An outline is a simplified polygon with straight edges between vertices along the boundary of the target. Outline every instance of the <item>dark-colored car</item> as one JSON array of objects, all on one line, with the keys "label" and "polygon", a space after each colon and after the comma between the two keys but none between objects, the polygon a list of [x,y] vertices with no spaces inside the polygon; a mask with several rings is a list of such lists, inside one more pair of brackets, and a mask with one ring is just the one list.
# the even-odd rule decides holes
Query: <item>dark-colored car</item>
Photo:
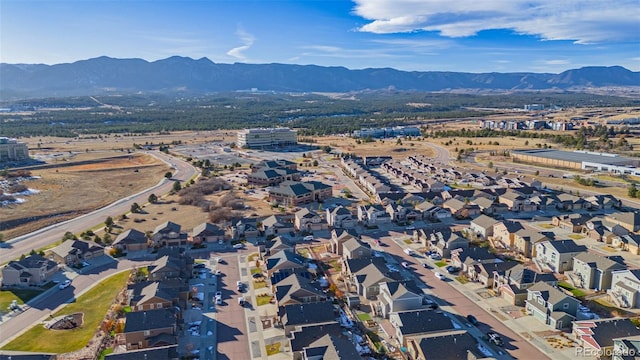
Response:
[{"label": "dark-colored car", "polygon": [[458,272],[460,269],[454,266],[450,265],[446,267],[447,272],[451,274]]},{"label": "dark-colored car", "polygon": [[470,323],[475,326],[479,324],[478,320],[473,315],[469,314],[466,318],[469,322]]}]

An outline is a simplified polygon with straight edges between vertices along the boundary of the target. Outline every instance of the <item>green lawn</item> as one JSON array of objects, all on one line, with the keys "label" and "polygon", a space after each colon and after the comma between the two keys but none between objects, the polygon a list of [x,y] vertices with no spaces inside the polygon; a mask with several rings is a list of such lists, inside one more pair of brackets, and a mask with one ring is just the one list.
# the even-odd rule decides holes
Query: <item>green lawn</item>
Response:
[{"label": "green lawn", "polygon": [[253,285],[254,289],[258,289],[265,288],[267,286],[265,281],[255,281],[254,279]]},{"label": "green lawn", "polygon": [[465,277],[457,276],[455,279],[462,284],[465,284],[469,282],[469,280]]},{"label": "green lawn", "polygon": [[539,226],[545,229],[551,229],[555,227],[554,225],[550,224],[540,224],[537,226]]},{"label": "green lawn", "polygon": [[370,321],[372,320],[371,316],[367,313],[360,313],[359,315],[358,313],[358,318],[362,321]]},{"label": "green lawn", "polygon": [[299,249],[297,250],[298,254],[304,257],[304,258],[311,259],[311,255],[309,250],[302,248],[304,249]]},{"label": "green lawn", "polygon": [[[18,304],[22,304],[26,303],[43,292],[44,290],[29,288],[24,289],[20,289],[4,290],[0,291],[0,310],[2,311],[6,310],[9,305],[13,300],[17,300]],[[46,290],[56,285],[52,282],[48,282],[45,286],[41,287]]]},{"label": "green lawn", "polygon": [[446,261],[437,261],[439,262],[435,262],[435,265],[438,267],[442,267],[447,265]]},{"label": "green lawn", "polygon": [[93,336],[114,300],[116,295],[125,286],[130,273],[126,271],[115,275],[103,281],[68,305],[53,315],[60,316],[80,312],[84,313],[84,323],[80,328],[72,330],[49,330],[38,324],[2,348],[4,350],[56,353],[65,353],[83,348]]},{"label": "green lawn", "polygon": [[568,237],[574,240],[579,240],[584,238],[584,236],[583,235],[575,234],[570,234],[572,235],[568,235]]},{"label": "green lawn", "polygon": [[272,296],[270,295],[263,295],[261,296],[257,296],[256,299],[257,306],[259,306],[269,304],[272,298]]},{"label": "green lawn", "polygon": [[411,244],[412,242],[412,240],[410,239],[406,239],[402,241],[406,244]]},{"label": "green lawn", "polygon": [[258,273],[262,273],[262,269],[260,268],[252,268],[250,271],[250,272],[252,275]]},{"label": "green lawn", "polygon": [[569,283],[561,281],[562,282],[558,282],[558,286],[571,292],[575,297],[580,298],[585,296],[586,294],[585,292],[570,285]]}]

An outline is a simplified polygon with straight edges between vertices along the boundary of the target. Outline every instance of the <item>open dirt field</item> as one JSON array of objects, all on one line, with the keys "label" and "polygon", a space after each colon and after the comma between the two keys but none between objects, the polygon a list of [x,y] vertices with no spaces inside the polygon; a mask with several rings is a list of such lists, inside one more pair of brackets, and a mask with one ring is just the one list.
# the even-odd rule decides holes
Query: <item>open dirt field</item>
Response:
[{"label": "open dirt field", "polygon": [[12,238],[49,225],[75,217],[111,203],[119,199],[138,192],[158,183],[170,168],[150,155],[138,154],[130,156],[111,152],[79,154],[69,161],[60,161],[59,166],[43,169],[31,170],[31,175],[41,177],[24,183],[30,188],[41,191],[37,194],[23,197],[27,202],[0,208],[0,228],[6,239]]},{"label": "open dirt field", "polygon": [[318,137],[315,145],[322,146],[329,146],[333,149],[347,153],[353,153],[359,156],[391,156],[394,158],[405,158],[409,155],[420,154],[427,156],[435,156],[434,150],[428,146],[422,141],[417,139],[413,140],[409,140],[401,139],[402,144],[398,144],[396,139],[381,139],[371,142],[358,144],[354,138],[339,136]]}]

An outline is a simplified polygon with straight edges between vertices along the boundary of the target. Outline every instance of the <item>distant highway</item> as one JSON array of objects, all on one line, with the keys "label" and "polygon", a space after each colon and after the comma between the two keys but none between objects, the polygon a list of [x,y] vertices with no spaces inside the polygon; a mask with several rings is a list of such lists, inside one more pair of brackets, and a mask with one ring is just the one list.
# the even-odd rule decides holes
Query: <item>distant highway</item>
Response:
[{"label": "distant highway", "polygon": [[[109,216],[117,218],[121,215],[130,211],[131,205],[135,202],[142,205],[147,202],[149,195],[153,193],[159,196],[172,190],[173,181],[163,178],[158,184],[141,192],[116,201],[111,204],[92,212],[64,222],[56,224],[10,240],[0,246],[0,265],[18,258],[23,254],[27,254],[33,249],[39,249],[60,240],[67,231],[77,234],[89,229],[103,222]],[[147,153],[154,156],[175,168],[172,180],[186,181],[192,178],[197,172],[196,168],[186,162],[157,151],[148,151]]]}]

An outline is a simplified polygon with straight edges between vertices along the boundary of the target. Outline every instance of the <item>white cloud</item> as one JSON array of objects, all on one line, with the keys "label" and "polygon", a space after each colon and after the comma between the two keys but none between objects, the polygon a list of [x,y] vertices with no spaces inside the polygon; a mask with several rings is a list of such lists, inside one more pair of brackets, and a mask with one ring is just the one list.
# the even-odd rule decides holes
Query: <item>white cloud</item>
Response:
[{"label": "white cloud", "polygon": [[570,61],[565,59],[553,59],[551,60],[547,60],[543,61],[544,64],[549,65],[565,65],[570,64]]},{"label": "white cloud", "polygon": [[239,27],[235,34],[240,38],[241,42],[242,40],[243,45],[233,48],[226,53],[226,54],[235,58],[241,61],[247,61],[248,59],[244,52],[250,48],[254,44],[255,38],[253,35],[247,32],[243,28]]},{"label": "white cloud", "polygon": [[472,36],[483,30],[500,29],[508,29],[520,34],[537,36],[544,40],[571,40],[577,43],[596,43],[610,41],[640,41],[638,26],[640,11],[637,0],[480,0],[354,0],[355,4],[353,13],[371,22],[360,27],[359,31],[383,34],[388,33],[402,33],[420,31],[435,31],[446,37],[463,37]]}]

